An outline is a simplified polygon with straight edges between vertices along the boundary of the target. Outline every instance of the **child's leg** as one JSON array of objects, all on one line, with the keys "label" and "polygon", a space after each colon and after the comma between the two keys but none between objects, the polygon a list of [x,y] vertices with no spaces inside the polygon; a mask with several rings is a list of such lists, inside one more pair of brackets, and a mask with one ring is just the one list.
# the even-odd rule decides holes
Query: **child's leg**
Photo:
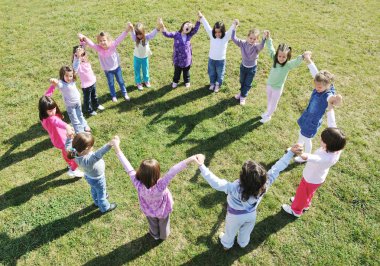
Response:
[{"label": "child's leg", "polygon": [[116,76],[116,80],[118,83],[123,96],[125,96],[127,93],[124,81],[122,75],[121,67],[119,66],[115,71]]},{"label": "child's leg", "polygon": [[182,70],[183,69],[177,66],[174,66],[174,71],[173,82],[178,84],[179,82]]},{"label": "child's leg", "polygon": [[244,248],[245,247],[249,244],[250,239],[250,235],[254,228],[256,220],[256,212],[253,212],[255,213],[251,213],[242,215],[243,216],[245,216],[240,218],[245,220],[245,221],[241,226],[238,233],[237,241],[240,247]]},{"label": "child's leg", "polygon": [[272,89],[268,84],[267,87],[267,92],[269,89],[270,93],[270,98],[268,102],[267,115],[267,116],[271,116],[273,114],[277,107],[278,103],[283,91],[283,89],[278,90]]},{"label": "child's leg", "polygon": [[221,242],[224,247],[228,249],[232,247],[233,246],[235,237],[238,232],[238,231],[242,224],[239,218],[239,215],[234,215],[227,212],[225,226],[225,231],[223,237],[221,238]]},{"label": "child's leg", "polygon": [[310,138],[308,138],[302,135],[300,131],[299,136],[299,138],[297,143],[304,144],[304,152],[307,153],[311,153],[312,149],[312,139]]},{"label": "child's leg", "polygon": [[313,196],[315,192],[321,184],[314,184],[308,183],[303,177],[302,179],[296,191],[296,192],[293,203],[292,203],[291,207],[294,213],[301,216],[304,209],[309,207]]},{"label": "child's leg", "polygon": [[216,67],[217,79],[217,84],[218,82],[219,86],[221,86],[223,82],[225,73],[225,65],[226,61],[224,60],[217,60]]},{"label": "child's leg", "polygon": [[147,57],[142,59],[141,60],[142,64],[143,80],[145,83],[149,82],[150,79],[149,74],[149,58]]},{"label": "child's leg", "polygon": [[68,164],[71,170],[74,171],[78,168],[78,166],[75,161],[76,160],[70,159],[67,157],[67,153],[64,147],[62,150],[61,148],[61,152],[64,159]]},{"label": "child's leg", "polygon": [[133,60],[134,68],[134,74],[135,82],[136,84],[140,84],[142,82],[141,79],[141,75],[140,75],[142,63],[141,65],[141,59],[136,57],[135,55]]},{"label": "child's leg", "polygon": [[191,64],[190,66],[183,68],[183,74],[184,82],[186,83],[190,83],[190,72]]},{"label": "child's leg", "polygon": [[246,74],[244,82],[243,87],[241,94],[242,97],[247,97],[247,95],[252,86],[252,84],[254,77],[256,73],[256,67],[258,66],[255,66],[251,68],[245,68]]},{"label": "child's leg", "polygon": [[100,104],[99,104],[97,96],[96,87],[96,83],[95,83],[89,88],[90,90],[91,101],[92,107],[95,111],[96,110]]},{"label": "child's leg", "polygon": [[83,103],[84,109],[87,113],[91,113],[93,110],[91,105],[90,94],[91,94],[89,88],[82,88],[83,96]]},{"label": "child's leg", "polygon": [[107,199],[106,184],[106,179],[104,175],[102,178],[95,180],[94,184],[93,182],[93,186],[95,189],[97,194],[98,206],[99,207],[101,212],[105,212],[110,208],[110,204]]},{"label": "child's leg", "polygon": [[159,226],[159,231],[160,239],[162,239],[164,240],[169,236],[170,232],[170,213],[166,218],[160,219],[158,220]]},{"label": "child's leg", "polygon": [[159,225],[159,219],[155,217],[152,217],[146,216],[147,219],[149,224],[149,232],[152,236],[153,238],[158,239],[160,238]]},{"label": "child's leg", "polygon": [[104,71],[107,79],[108,86],[110,91],[111,97],[116,97],[116,94],[114,84],[114,79],[115,73],[112,71]]},{"label": "child's leg", "polygon": [[96,180],[89,178],[86,176],[85,177],[86,180],[90,186],[91,195],[95,205],[99,207],[97,191],[94,184]]},{"label": "child's leg", "polygon": [[79,104],[78,103],[75,107],[75,109],[76,115],[80,123],[81,127],[82,129],[83,127],[83,132],[88,126],[87,121],[85,119],[82,112],[81,105]]},{"label": "child's leg", "polygon": [[73,106],[67,106],[66,109],[67,113],[76,133],[83,132],[84,130],[84,129],[78,117],[77,118],[77,113],[76,109],[77,105]]},{"label": "child's leg", "polygon": [[246,69],[241,63],[240,68],[240,73],[239,78],[240,84],[241,88],[240,86],[241,95],[242,97],[242,94],[243,90],[246,77]]},{"label": "child's leg", "polygon": [[216,67],[215,62],[216,64],[216,61],[209,58],[208,61],[208,73],[210,81],[210,84],[215,84],[217,79]]}]

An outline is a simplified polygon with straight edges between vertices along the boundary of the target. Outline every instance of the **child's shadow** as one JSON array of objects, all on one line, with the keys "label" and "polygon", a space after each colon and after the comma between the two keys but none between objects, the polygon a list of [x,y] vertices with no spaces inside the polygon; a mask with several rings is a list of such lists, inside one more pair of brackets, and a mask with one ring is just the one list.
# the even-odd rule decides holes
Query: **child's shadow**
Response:
[{"label": "child's shadow", "polygon": [[143,255],[163,242],[160,240],[153,240],[152,236],[148,233],[130,242],[120,246],[111,252],[103,256],[99,256],[84,264],[84,265],[88,266],[93,265],[111,265],[115,266],[119,265],[123,265],[134,260],[139,257]]},{"label": "child's shadow", "polygon": [[57,177],[61,175],[67,171],[67,169],[62,169],[54,172],[44,177],[14,188],[1,195],[0,196],[0,211],[12,206],[18,206],[28,201],[34,196],[38,195],[51,188],[62,186],[79,181],[80,177],[65,179],[53,180]]}]

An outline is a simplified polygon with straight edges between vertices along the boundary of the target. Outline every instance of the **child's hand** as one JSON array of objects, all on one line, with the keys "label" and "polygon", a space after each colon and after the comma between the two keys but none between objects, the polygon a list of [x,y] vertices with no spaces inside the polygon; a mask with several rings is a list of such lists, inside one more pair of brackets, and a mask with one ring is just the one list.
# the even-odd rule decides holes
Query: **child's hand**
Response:
[{"label": "child's hand", "polygon": [[205,159],[205,155],[201,154],[196,154],[195,156],[197,164],[200,166],[204,164]]},{"label": "child's hand", "polygon": [[59,85],[58,84],[58,79],[54,78],[51,78],[50,81],[51,84],[55,86]]},{"label": "child's hand", "polygon": [[263,39],[264,38],[265,39],[269,39],[270,38],[270,34],[269,30],[264,30],[263,34],[264,33]]},{"label": "child's hand", "polygon": [[299,155],[303,160],[307,161],[308,159],[308,153],[303,153]]},{"label": "child's hand", "polygon": [[341,105],[342,103],[342,96],[339,94],[335,95],[334,95],[330,97],[329,96],[328,103],[328,110],[334,109],[333,108]]},{"label": "child's hand", "polygon": [[66,127],[66,134],[67,138],[69,138],[73,139],[74,137],[75,132],[72,126],[68,125]]},{"label": "child's hand", "polygon": [[115,149],[119,148],[120,144],[120,140],[119,136],[115,135],[117,136],[112,137],[114,138],[109,142],[109,145],[113,146]]},{"label": "child's hand", "polygon": [[130,22],[127,23],[127,28],[129,31],[133,31],[134,29],[134,27],[132,23]]},{"label": "child's hand", "polygon": [[86,40],[86,36],[82,35],[84,34],[78,33],[78,37],[81,42],[85,42]]},{"label": "child's hand", "polygon": [[303,150],[303,145],[301,144],[297,144],[299,143],[295,144],[291,147],[291,151],[295,154],[298,155],[302,154]]},{"label": "child's hand", "polygon": [[303,57],[305,61],[309,64],[313,61],[311,59],[312,53],[311,51],[306,51],[303,53]]},{"label": "child's hand", "polygon": [[238,19],[234,19],[234,23],[233,21],[235,28],[236,29],[239,25],[239,20]]},{"label": "child's hand", "polygon": [[202,15],[201,11],[198,11],[198,15],[199,19],[202,19],[203,17],[203,13]]}]

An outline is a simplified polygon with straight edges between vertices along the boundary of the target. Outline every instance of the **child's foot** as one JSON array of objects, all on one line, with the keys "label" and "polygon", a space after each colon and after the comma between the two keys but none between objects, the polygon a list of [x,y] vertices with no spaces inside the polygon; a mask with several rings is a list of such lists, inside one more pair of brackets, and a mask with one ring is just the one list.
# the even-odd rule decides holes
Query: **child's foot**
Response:
[{"label": "child's foot", "polygon": [[[303,209],[303,212],[308,211],[310,207],[307,207]],[[294,201],[294,197],[291,197],[290,200],[292,203]]]},{"label": "child's foot", "polygon": [[234,96],[236,98],[234,99],[240,100],[241,94],[240,92]]},{"label": "child's foot", "polygon": [[240,97],[240,105],[245,105],[246,103],[246,97]]},{"label": "child's foot", "polygon": [[150,231],[149,234],[154,240],[159,240],[160,238],[159,237],[155,237]]},{"label": "child's foot", "polygon": [[127,93],[124,95],[124,99],[127,101],[130,101],[130,98]]},{"label": "child's foot", "polygon": [[179,85],[177,83],[173,82],[172,84],[172,88],[175,88]]},{"label": "child's foot", "polygon": [[84,129],[85,132],[91,132],[91,128],[88,126],[87,125]]},{"label": "child's foot", "polygon": [[296,156],[294,159],[295,162],[300,163],[304,163],[307,161],[303,159],[299,156]]},{"label": "child's foot", "polygon": [[267,117],[268,116],[266,112],[265,112],[261,114],[261,118]]},{"label": "child's foot", "polygon": [[190,83],[185,83],[185,87],[188,88],[190,87]]},{"label": "child's foot", "polygon": [[302,215],[300,215],[295,213],[288,204],[283,204],[282,207],[283,210],[289,214],[294,216],[298,218]]},{"label": "child's foot", "polygon": [[116,97],[112,97],[112,101],[115,102],[117,102],[117,98]]},{"label": "child's foot", "polygon": [[143,90],[143,87],[141,83],[137,84],[137,88],[140,92],[141,91]]},{"label": "child's foot", "polygon": [[210,84],[209,89],[210,91],[214,91],[215,85],[214,84]]},{"label": "child's foot", "polygon": [[144,83],[147,88],[151,88],[151,85],[149,81]]},{"label": "child's foot", "polygon": [[96,108],[99,110],[102,111],[106,108],[104,106],[100,105]]},{"label": "child's foot", "polygon": [[93,116],[97,115],[97,112],[95,111],[93,111],[89,113],[91,114],[89,115]]},{"label": "child's foot", "polygon": [[215,93],[219,92],[220,88],[220,87],[217,83],[215,86],[214,92],[217,92]]},{"label": "child's foot", "polygon": [[[219,236],[220,242],[225,233],[223,232],[222,231],[219,235]],[[223,243],[222,245],[225,251],[229,250],[231,248],[227,248],[223,246]]]},{"label": "child's foot", "polygon": [[110,206],[104,213],[110,212],[116,208],[117,206],[117,204],[115,203],[111,203]]},{"label": "child's foot", "polygon": [[265,123],[271,120],[271,116],[266,116],[264,117],[259,121],[264,124]]},{"label": "child's foot", "polygon": [[74,170],[68,169],[70,170],[66,173],[71,177],[84,177],[84,174],[80,169],[76,168],[78,169]]}]

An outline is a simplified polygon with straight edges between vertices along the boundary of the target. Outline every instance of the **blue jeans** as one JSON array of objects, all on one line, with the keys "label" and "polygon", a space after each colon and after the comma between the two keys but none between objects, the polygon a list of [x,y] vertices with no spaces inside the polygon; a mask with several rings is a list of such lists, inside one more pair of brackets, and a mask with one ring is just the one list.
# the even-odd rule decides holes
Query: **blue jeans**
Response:
[{"label": "blue jeans", "polygon": [[134,75],[136,84],[138,84],[142,83],[141,76],[141,70],[142,68],[143,78],[143,82],[149,82],[149,62],[148,57],[144,58],[139,58],[135,56],[134,57],[134,62],[133,60],[134,68]]},{"label": "blue jeans", "polygon": [[84,99],[83,98],[84,106],[84,110],[85,110],[89,113],[90,113],[97,109],[99,105],[96,92],[96,82],[91,86],[86,88],[82,88]]},{"label": "blue jeans", "polygon": [[106,192],[106,180],[104,174],[101,178],[97,179],[89,178],[89,177],[85,175],[85,178],[91,188],[91,194],[95,205],[98,206],[101,212],[105,212],[110,208],[110,204],[108,200],[106,198],[107,193]]},{"label": "blue jeans", "polygon": [[88,125],[84,117],[81,109],[81,105],[79,103],[73,106],[66,106],[66,109],[70,120],[74,128],[75,132],[75,133],[84,132],[84,128],[88,126]]},{"label": "blue jeans", "polygon": [[122,76],[122,72],[120,66],[114,70],[108,71],[104,71],[106,76],[110,92],[111,96],[112,97],[116,97],[116,94],[114,84],[114,77],[116,77],[116,80],[118,83],[123,96],[127,93],[124,81]]},{"label": "blue jeans", "polygon": [[256,73],[257,65],[253,66],[254,67],[248,68],[242,65],[241,63],[240,70],[240,81],[241,87],[240,89],[241,93],[241,97],[247,97],[247,95],[252,86],[252,82]]},{"label": "blue jeans", "polygon": [[214,84],[218,83],[220,87],[221,86],[224,79],[225,70],[225,66],[226,60],[214,60],[209,58],[208,63],[208,73],[210,80],[210,84]]}]

